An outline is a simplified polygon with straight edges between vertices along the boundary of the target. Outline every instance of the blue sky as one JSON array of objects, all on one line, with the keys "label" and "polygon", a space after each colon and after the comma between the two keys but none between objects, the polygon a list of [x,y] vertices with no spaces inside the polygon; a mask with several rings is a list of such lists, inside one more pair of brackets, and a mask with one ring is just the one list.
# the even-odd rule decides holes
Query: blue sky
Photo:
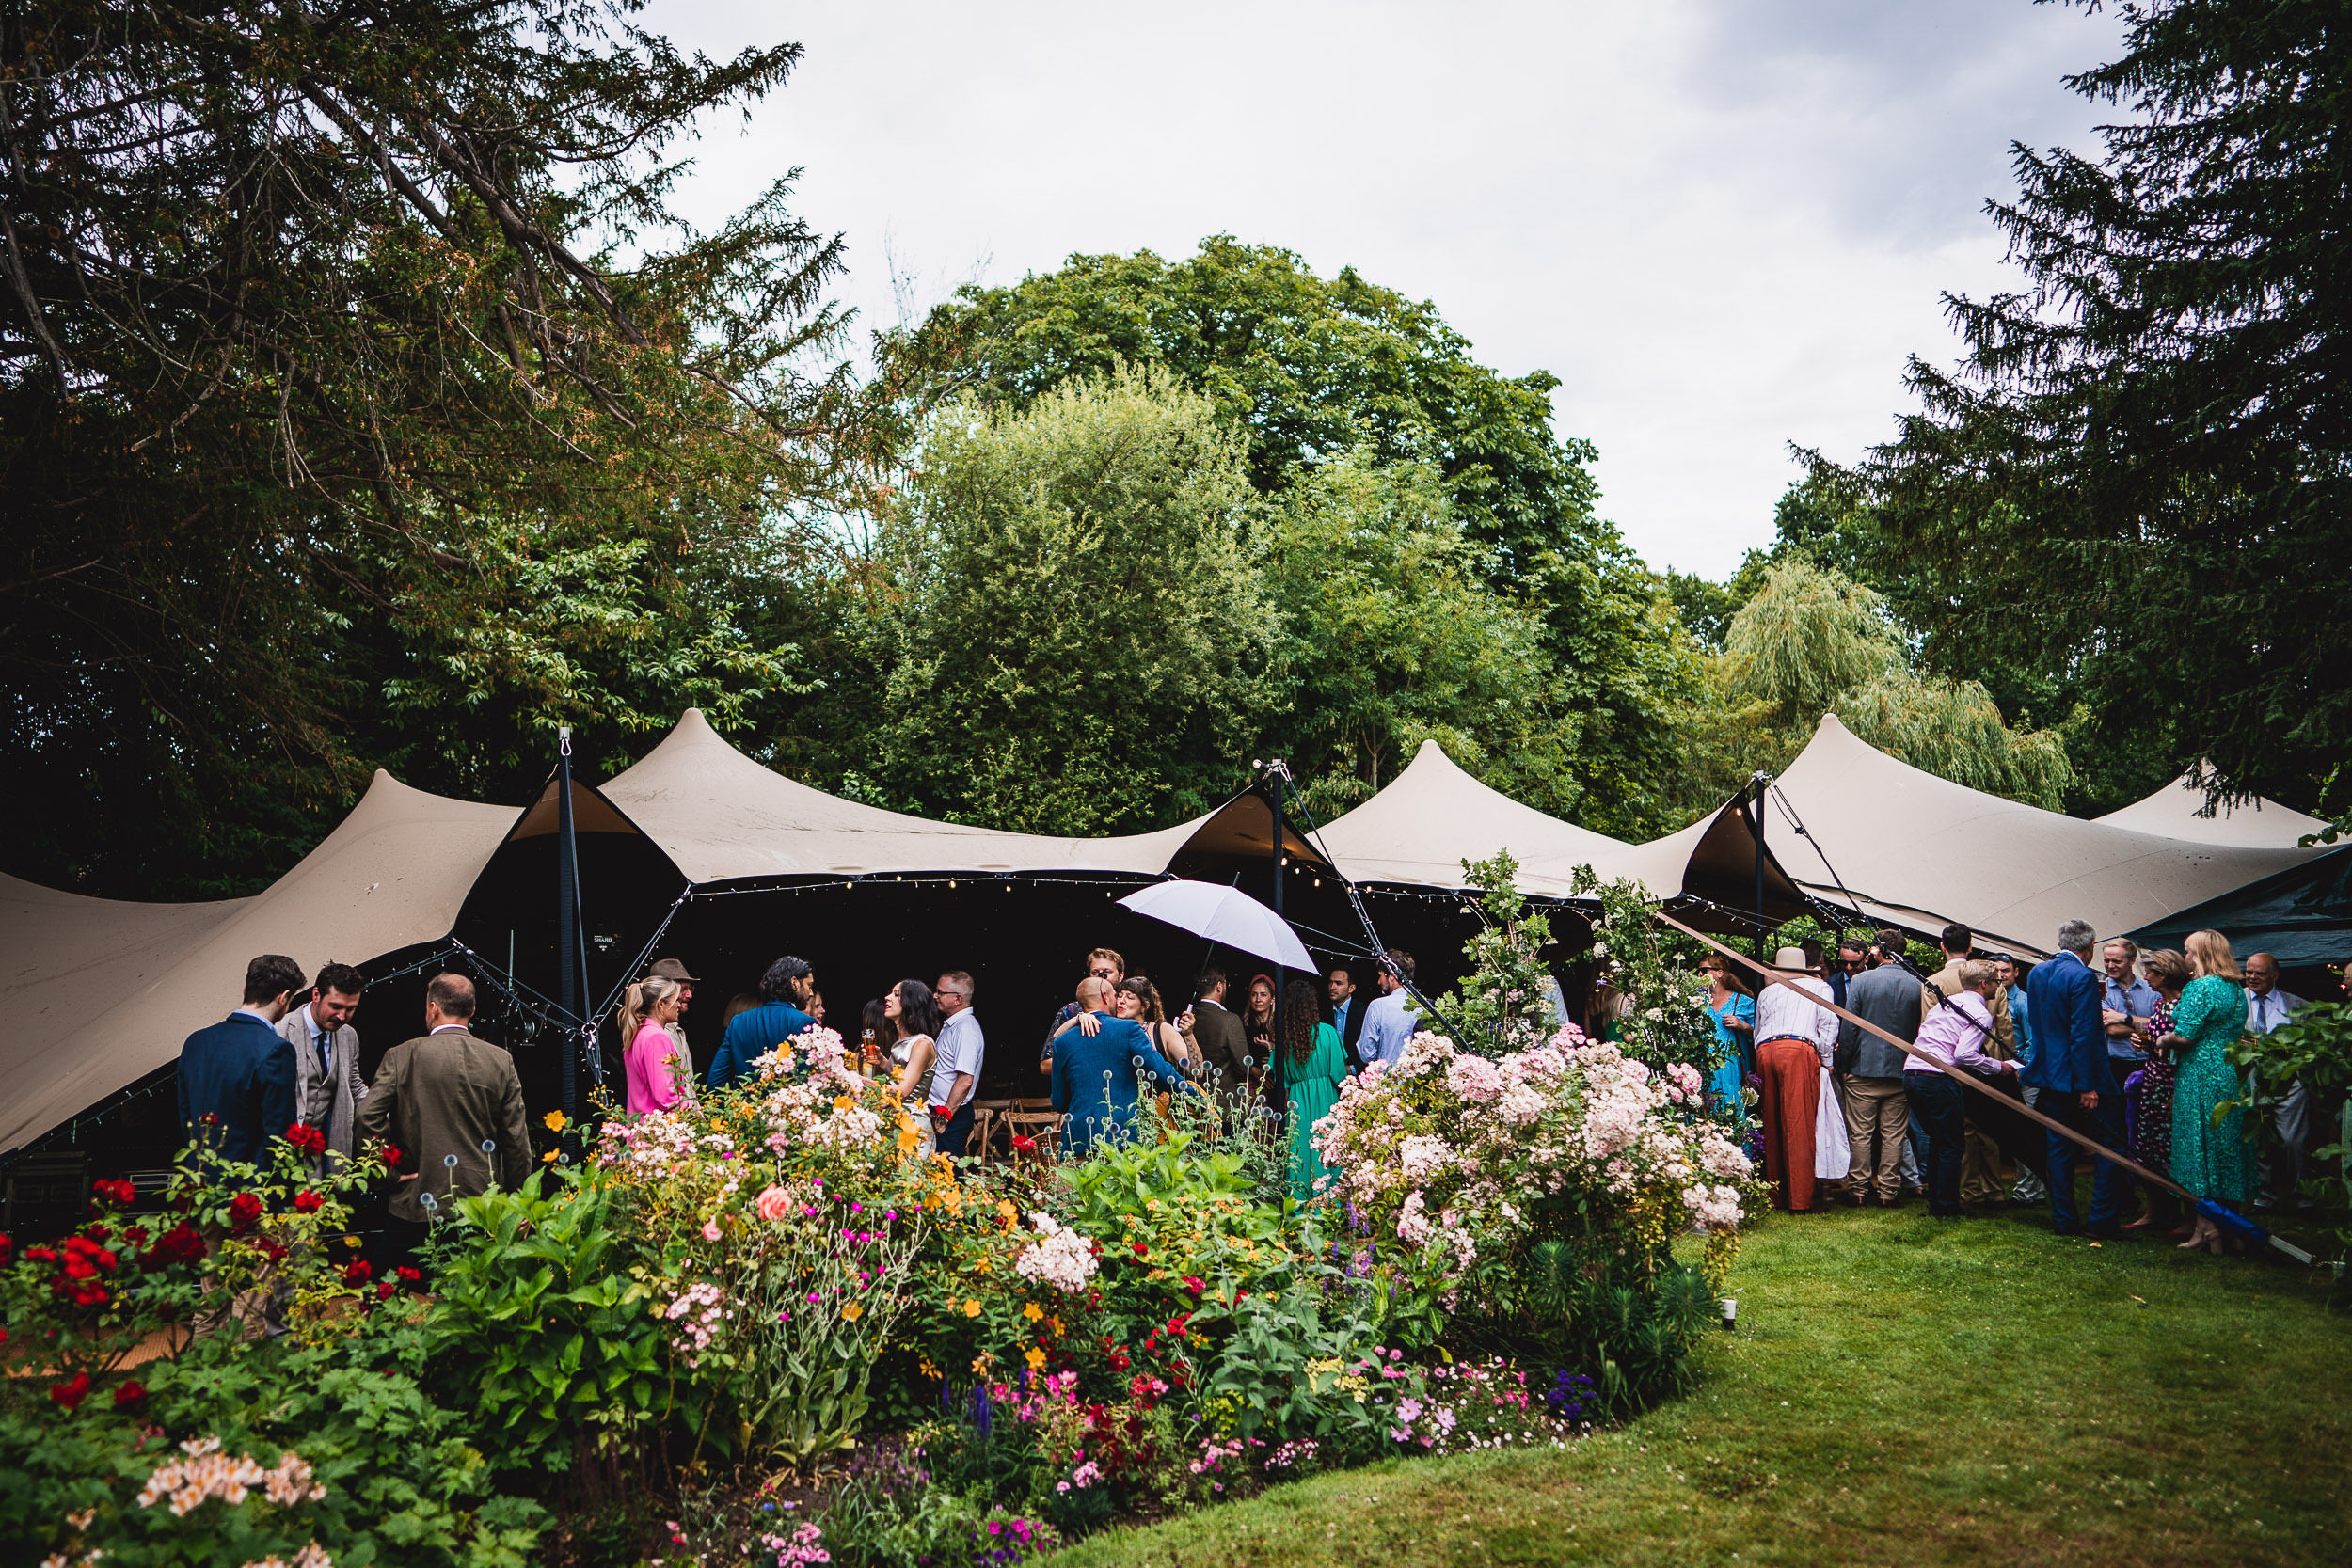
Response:
[{"label": "blue sky", "polygon": [[1558,429],[1597,444],[1604,511],[1651,563],[1722,576],[1769,533],[1792,440],[1847,459],[1890,432],[1905,356],[1953,356],[1940,292],[1988,293],[2011,281],[1982,202],[2010,192],[2009,143],[2090,148],[2098,113],[2059,81],[2111,54],[2113,19],[2025,0],[1643,0],[1637,4],[1220,4],[1152,8],[999,0],[986,7],[890,0],[821,8],[755,6],[737,0],[652,0],[646,24],[712,55],[792,38],[808,49],[803,69],[744,126],[731,119],[709,129],[685,204],[711,222],[797,164],[803,215],[848,237],[853,273],[838,292],[871,325],[884,325],[970,280],[1010,281],[1079,251],[1184,253],[1212,231],[1291,247],[1327,276],[1343,264],[1437,306],[1502,371],[1553,371]]}]

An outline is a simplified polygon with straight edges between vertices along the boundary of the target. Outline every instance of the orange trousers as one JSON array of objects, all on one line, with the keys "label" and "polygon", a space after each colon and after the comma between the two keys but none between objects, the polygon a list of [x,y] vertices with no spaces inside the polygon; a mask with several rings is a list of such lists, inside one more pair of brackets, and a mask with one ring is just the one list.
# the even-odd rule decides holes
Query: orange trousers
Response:
[{"label": "orange trousers", "polygon": [[1765,1139],[1765,1167],[1773,1207],[1802,1212],[1813,1210],[1815,1195],[1816,1124],[1820,1107],[1821,1067],[1820,1055],[1812,1042],[1784,1037],[1762,1042],[1756,1048],[1760,1097],[1759,1110]]}]

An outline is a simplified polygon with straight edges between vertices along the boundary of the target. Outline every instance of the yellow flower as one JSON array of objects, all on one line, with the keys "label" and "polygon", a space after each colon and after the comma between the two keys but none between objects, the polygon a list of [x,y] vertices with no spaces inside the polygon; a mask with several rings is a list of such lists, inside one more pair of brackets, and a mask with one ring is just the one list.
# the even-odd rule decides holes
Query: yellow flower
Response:
[{"label": "yellow flower", "polygon": [[560,1155],[560,1150],[550,1150],[542,1156],[541,1164],[550,1164],[556,1162]]},{"label": "yellow flower", "polygon": [[558,1109],[547,1113],[543,1118],[543,1123],[550,1132],[562,1132],[568,1124],[567,1118],[562,1110]]},{"label": "yellow flower", "polygon": [[1041,1320],[1044,1315],[1042,1309],[1035,1303],[1025,1304],[1022,1314],[1030,1321],[1034,1323]]},{"label": "yellow flower", "polygon": [[966,1301],[963,1309],[964,1315],[968,1318],[976,1317],[979,1315],[982,1309],[980,1301],[977,1298],[971,1298]]},{"label": "yellow flower", "polygon": [[1009,1200],[1000,1199],[996,1206],[999,1216],[1009,1224],[1017,1219],[1017,1210]]},{"label": "yellow flower", "polygon": [[1025,1357],[1032,1370],[1041,1370],[1047,1358],[1043,1350],[1032,1346],[1025,1353]]},{"label": "yellow flower", "polygon": [[842,1309],[842,1316],[844,1320],[853,1322],[862,1316],[863,1309],[860,1304],[852,1302],[845,1306]]}]

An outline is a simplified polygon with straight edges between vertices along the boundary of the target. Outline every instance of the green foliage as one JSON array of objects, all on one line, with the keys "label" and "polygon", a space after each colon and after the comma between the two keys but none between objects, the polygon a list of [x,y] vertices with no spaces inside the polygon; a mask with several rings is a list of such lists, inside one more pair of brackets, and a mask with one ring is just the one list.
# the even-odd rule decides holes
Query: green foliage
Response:
[{"label": "green foliage", "polygon": [[1176,389],[1161,372],[1123,372],[1050,391],[1020,413],[956,404],[930,423],[905,515],[886,530],[882,546],[887,589],[869,625],[884,706],[868,736],[871,768],[886,786],[938,815],[1040,832],[1081,833],[1147,826],[1202,811],[1241,778],[1248,727],[1232,716],[1263,714],[1276,696],[1267,671],[1275,617],[1243,558],[1238,530],[1248,494],[1241,445],[1206,399]]},{"label": "green foliage", "polygon": [[1622,1052],[1658,1071],[1677,1061],[1701,1065],[1709,1075],[1724,1063],[1724,1048],[1703,1006],[1708,984],[1696,970],[1704,952],[1697,943],[1651,918],[1656,907],[1645,885],[1629,878],[1602,883],[1588,866],[1579,866],[1570,884],[1578,894],[1597,899],[1600,909],[1592,921],[1592,956],[1600,972],[1623,997],[1626,1012],[1613,1026],[1613,1040]]},{"label": "green foliage", "polygon": [[1981,791],[2059,810],[2074,777],[2062,736],[2051,731],[2012,732],[1982,686],[1919,673],[1881,596],[1836,573],[1794,556],[1766,570],[1756,594],[1733,616],[1719,673],[1727,705],[1752,705],[1773,732],[1765,745],[1750,749],[1753,764],[1773,772],[1794,756],[1824,713],[1835,712],[1860,738],[1915,767]]},{"label": "green foliage", "polygon": [[[2318,1127],[2309,1157],[2319,1172],[2305,1182],[2305,1191],[2321,1205],[2321,1223],[2331,1230],[2338,1268],[2352,1262],[2352,1003],[2314,1003],[2298,1009],[2286,1022],[2265,1035],[2244,1034],[2231,1049],[2231,1059],[2244,1078],[2246,1093],[2216,1111],[2217,1117],[2233,1104],[2265,1113],[2298,1084],[2323,1117],[2332,1106],[2336,1124]],[[2244,1123],[2266,1150],[2276,1149],[2280,1140],[2274,1118],[2268,1114],[2248,1115]]]},{"label": "green foliage", "polygon": [[1465,954],[1472,968],[1442,1006],[1445,1026],[1458,1031],[1457,1046],[1479,1053],[1497,1057],[1547,1041],[1555,1031],[1545,983],[1549,976],[1543,956],[1554,943],[1548,915],[1531,911],[1517,885],[1518,863],[1506,849],[1486,862],[1463,861],[1465,885],[1476,891],[1480,929],[1466,940]]},{"label": "green foliage", "polygon": [[[44,879],[153,898],[249,891],[304,849],[381,762],[429,786],[514,794],[542,777],[549,725],[575,721],[589,750],[624,752],[692,690],[728,709],[790,692],[781,626],[750,609],[763,571],[791,560],[797,517],[861,451],[856,399],[837,374],[807,372],[840,328],[820,297],[843,253],[788,214],[782,183],[712,233],[691,232],[670,214],[671,149],[710,110],[749,105],[780,86],[800,54],[788,43],[713,63],[633,26],[640,0],[423,0],[390,12],[234,1],[206,8],[40,0],[14,11],[1,68],[17,197],[0,323],[14,348],[0,364],[0,671],[10,691],[0,800],[25,824],[10,863]],[[710,628],[740,604],[745,628]]]},{"label": "green foliage", "polygon": [[[1674,715],[1700,695],[1698,662],[1663,613],[1655,583],[1593,508],[1590,445],[1552,436],[1549,373],[1506,378],[1481,365],[1435,311],[1343,270],[1326,281],[1290,252],[1216,236],[1190,258],[1073,256],[1062,270],[1002,289],[967,288],[913,330],[884,340],[882,364],[919,409],[968,394],[998,408],[1025,408],[1055,388],[1132,366],[1155,368],[1207,398],[1246,441],[1247,479],[1263,497],[1305,490],[1268,525],[1275,546],[1287,536],[1335,553],[1334,562],[1277,561],[1276,575],[1332,569],[1346,576],[1343,593],[1318,605],[1293,590],[1284,594],[1305,674],[1296,707],[1259,748],[1287,753],[1294,734],[1312,748],[1320,773],[1307,777],[1322,801],[1350,802],[1424,736],[1470,737],[1475,771],[1603,831],[1645,835],[1669,826]],[[1368,642],[1359,615],[1397,592],[1414,594],[1416,606]],[[1412,623],[1458,614],[1495,644],[1484,653],[1455,628]],[[1387,723],[1368,718],[1365,698],[1395,695],[1405,710]],[[1492,595],[1480,605],[1466,585],[1480,577]],[[1455,528],[1472,551],[1461,556],[1446,536]],[[1435,521],[1440,493],[1451,522]]]},{"label": "green foliage", "polygon": [[1549,372],[1506,379],[1470,358],[1470,347],[1433,308],[1371,283],[1348,267],[1326,281],[1292,252],[1216,235],[1203,241],[1195,256],[1172,263],[1154,254],[1073,256],[1060,271],[1001,288],[966,287],[914,329],[885,341],[886,364],[948,396],[969,390],[991,403],[1018,408],[1068,382],[1098,377],[1121,365],[1160,367],[1213,400],[1220,416],[1246,435],[1251,481],[1262,493],[1279,492],[1306,469],[1367,448],[1374,462],[1432,466],[1440,473],[1472,536],[1494,553],[1506,578],[1533,575],[1542,555],[1606,537],[1590,510],[1597,490],[1585,467],[1597,455],[1586,442],[1561,443],[1551,435]]},{"label": "green foliage", "polygon": [[1700,1271],[1673,1262],[1650,1272],[1629,1269],[1623,1259],[1554,1241],[1540,1243],[1531,1251],[1526,1273],[1531,1301],[1553,1321],[1548,1331],[1558,1336],[1555,1346],[1565,1364],[1591,1370],[1600,1404],[1613,1415],[1629,1415],[1667,1395],[1683,1392],[1696,1380],[1692,1358],[1707,1330],[1718,1323],[1717,1298]]},{"label": "green foliage", "polygon": [[2019,292],[1948,302],[1968,353],[1955,373],[1915,360],[1908,379],[1922,406],[1866,466],[1893,543],[1936,576],[1941,592],[1920,609],[1930,634],[1994,636],[2021,662],[2079,679],[2097,752],[2146,750],[2152,714],[2168,728],[2154,775],[2208,758],[2225,789],[2307,800],[2352,743],[2352,629],[2340,607],[2352,562],[2352,394],[2335,371],[2348,329],[2339,302],[2352,292],[2352,236],[2332,220],[2345,180],[2342,105],[2351,83],[2340,7],[2324,0],[2147,0],[2122,8],[2122,55],[2067,80],[2083,97],[2112,107],[2096,155],[2015,147],[2018,198],[1990,208],[2026,280]]},{"label": "green foliage", "polygon": [[565,1180],[548,1194],[495,1192],[456,1200],[454,1223],[439,1238],[433,1306],[425,1325],[447,1348],[433,1370],[447,1397],[466,1401],[502,1465],[519,1469],[564,1468],[586,1454],[612,1455],[644,1440],[671,1410],[672,1378],[661,1355],[662,1327],[648,1310],[646,1287],[628,1272],[615,1193]]},{"label": "green foliage", "polygon": [[1438,470],[1425,464],[1380,464],[1361,451],[1303,470],[1258,514],[1253,541],[1267,593],[1282,615],[1288,714],[1275,721],[1264,746],[1287,755],[1318,816],[1334,816],[1389,783],[1425,740],[1436,739],[1454,761],[1496,787],[1554,812],[1573,811],[1583,792],[1574,768],[1577,724],[1557,692],[1540,610],[1524,596],[1492,588]]}]

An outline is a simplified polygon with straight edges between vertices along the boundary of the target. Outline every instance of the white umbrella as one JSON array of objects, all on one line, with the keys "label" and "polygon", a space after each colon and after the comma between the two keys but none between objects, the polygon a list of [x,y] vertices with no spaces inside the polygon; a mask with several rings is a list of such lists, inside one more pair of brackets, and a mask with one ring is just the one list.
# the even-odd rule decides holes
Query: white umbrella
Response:
[{"label": "white umbrella", "polygon": [[1295,970],[1314,972],[1315,962],[1289,925],[1265,905],[1232,887],[1184,879],[1174,879],[1153,884],[1118,901],[1124,907],[1216,942]]}]

